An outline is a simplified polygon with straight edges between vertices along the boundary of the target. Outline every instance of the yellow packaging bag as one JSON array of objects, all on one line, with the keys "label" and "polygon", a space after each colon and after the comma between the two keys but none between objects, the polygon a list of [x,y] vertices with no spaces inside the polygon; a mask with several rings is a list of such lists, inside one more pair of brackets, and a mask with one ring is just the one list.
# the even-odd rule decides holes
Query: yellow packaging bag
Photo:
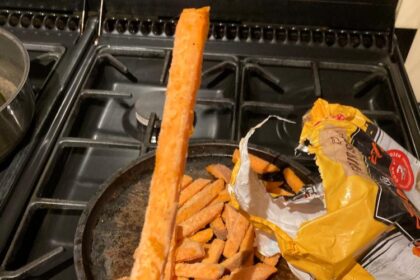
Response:
[{"label": "yellow packaging bag", "polygon": [[[376,181],[382,173],[366,163],[364,154],[351,143],[356,132],[367,126],[371,122],[354,108],[338,105],[331,105],[323,100],[318,100],[312,109],[304,118],[304,124],[300,140],[301,147],[311,154],[315,154],[322,180],[322,189],[318,189],[320,195],[301,201],[290,202],[281,197],[276,199],[265,192],[261,182],[249,167],[247,144],[254,131],[264,124],[267,119],[252,129],[240,142],[240,160],[235,166],[229,189],[232,195],[234,205],[249,214],[251,220],[257,228],[274,235],[283,256],[293,268],[308,273],[315,279],[373,279],[357,262],[357,258],[379,238],[388,231],[394,228],[393,221],[387,223],[378,220],[377,198],[379,189]],[[416,216],[412,203],[402,203],[394,200],[399,217]],[[265,242],[266,248],[272,248],[272,244],[267,238]],[[372,173],[377,175],[373,180]],[[269,254],[276,250],[270,249]]]},{"label": "yellow packaging bag", "polygon": [[[355,175],[369,179],[374,182],[379,192],[376,199],[374,216],[376,220],[396,226],[414,244],[420,240],[420,221],[419,217],[420,201],[420,161],[412,155],[359,111],[353,107],[336,104],[330,104],[322,99],[318,99],[309,113],[305,115],[303,121],[304,125],[302,131],[300,141],[300,148],[316,156],[316,162],[320,171],[324,186],[332,186],[326,189],[326,195],[331,192],[335,196],[337,190],[335,173],[330,173],[331,163],[341,163],[345,176]],[[329,211],[333,211],[339,207],[342,201],[336,200],[327,205]],[[338,198],[342,198],[344,194],[338,194]],[[343,189],[344,193],[348,193],[348,189]]]}]

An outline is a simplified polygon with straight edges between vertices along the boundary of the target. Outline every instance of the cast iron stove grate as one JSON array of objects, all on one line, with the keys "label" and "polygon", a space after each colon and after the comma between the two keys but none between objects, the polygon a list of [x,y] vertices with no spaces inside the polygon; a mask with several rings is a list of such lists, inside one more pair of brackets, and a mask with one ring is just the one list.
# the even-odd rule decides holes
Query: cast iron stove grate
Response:
[{"label": "cast iron stove grate", "polygon": [[[74,279],[71,255],[74,232],[80,214],[87,202],[97,191],[99,186],[117,170],[147,151],[154,148],[158,124],[157,116],[151,116],[147,127],[137,122],[135,114],[135,102],[139,99],[148,104],[155,94],[161,93],[164,89],[169,63],[170,51],[166,49],[127,49],[117,46],[103,48],[97,48],[89,63],[74,105],[39,181],[5,260],[6,269],[13,270],[35,262],[37,272],[59,265],[60,269],[48,270],[47,275],[57,279]],[[255,58],[207,53],[204,59],[202,88],[197,101],[195,132],[191,141],[224,139],[237,141],[252,126],[270,114],[276,114],[296,121],[299,125],[294,125],[273,121],[256,133],[252,140],[256,144],[268,147],[292,157],[300,130],[300,121],[303,113],[308,110],[315,99],[320,97],[358,107],[394,137],[406,146],[408,141],[401,127],[400,118],[395,104],[391,82],[386,69],[378,65],[364,65],[333,62],[268,58]],[[338,93],[331,90],[330,82],[337,80],[343,90]],[[381,94],[387,94],[391,99],[385,100]],[[48,261],[42,258],[50,255]],[[50,262],[60,260],[59,264]]]}]

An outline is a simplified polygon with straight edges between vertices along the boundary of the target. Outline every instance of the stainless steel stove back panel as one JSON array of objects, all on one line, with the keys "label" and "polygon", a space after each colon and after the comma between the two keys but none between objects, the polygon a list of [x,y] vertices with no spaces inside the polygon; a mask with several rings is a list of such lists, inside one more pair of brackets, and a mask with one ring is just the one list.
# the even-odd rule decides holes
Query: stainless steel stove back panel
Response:
[{"label": "stainless steel stove back panel", "polygon": [[326,26],[342,28],[357,28],[371,30],[382,30],[393,28],[395,12],[399,0],[313,0],[309,1],[295,0],[262,0],[258,1],[248,0],[233,0],[229,1],[221,0],[195,0],[191,1],[181,0],[153,0],[149,1],[125,0],[123,5],[121,0],[109,0],[105,2],[106,15],[110,16],[123,15],[127,17],[134,16],[148,16],[152,18],[177,18],[184,7],[200,7],[208,5],[211,6],[211,19],[215,21],[244,22],[258,22],[279,23],[312,26]]}]

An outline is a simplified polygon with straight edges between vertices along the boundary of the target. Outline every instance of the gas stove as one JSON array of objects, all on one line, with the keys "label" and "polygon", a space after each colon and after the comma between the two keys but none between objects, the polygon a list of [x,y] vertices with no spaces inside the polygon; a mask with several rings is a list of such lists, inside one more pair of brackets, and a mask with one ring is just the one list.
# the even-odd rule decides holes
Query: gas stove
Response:
[{"label": "gas stove", "polygon": [[[123,5],[118,1],[73,1],[81,6],[64,9],[66,1],[59,1],[57,10],[48,14],[46,4],[21,10],[7,1],[6,6],[16,8],[0,10],[0,22],[24,41],[31,56],[31,80],[37,96],[38,111],[33,130],[13,157],[2,165],[0,181],[9,182],[0,215],[0,279],[76,279],[72,258],[74,233],[79,218],[88,201],[115,172],[137,158],[154,149],[158,135],[165,89],[167,82],[176,18],[183,5],[173,0],[170,5],[133,1]],[[192,142],[237,142],[253,126],[272,113],[297,122],[292,124],[272,120],[251,137],[251,143],[269,148],[313,168],[311,159],[294,152],[301,129],[301,118],[317,98],[357,107],[402,145],[418,157],[420,153],[419,112],[405,72],[393,32],[393,19],[396,1],[359,0],[359,5],[338,1],[320,1],[321,7],[300,1],[266,1],[265,6],[253,3],[229,4],[214,1],[211,27],[204,57],[201,89],[198,94]],[[325,10],[344,15],[348,9],[355,9],[350,18],[335,17],[329,21],[325,19]],[[26,14],[30,14],[30,24],[25,28]],[[35,19],[42,17],[41,28]]]}]

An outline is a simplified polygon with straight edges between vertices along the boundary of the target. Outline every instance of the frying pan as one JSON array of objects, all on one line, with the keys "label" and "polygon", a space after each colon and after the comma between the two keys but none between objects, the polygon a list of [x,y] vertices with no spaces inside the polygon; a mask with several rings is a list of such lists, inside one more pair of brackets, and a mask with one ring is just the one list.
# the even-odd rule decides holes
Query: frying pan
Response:
[{"label": "frying pan", "polygon": [[[75,234],[74,259],[78,279],[116,279],[120,277],[129,275],[133,262],[132,255],[139,242],[139,238],[143,223],[149,192],[149,186],[154,166],[155,158],[154,152],[141,157],[126,168],[119,171],[103,185],[100,191],[91,199],[81,217]],[[205,170],[206,166],[213,163],[220,163],[232,167],[231,156],[238,144],[213,142],[190,144],[185,173],[195,178],[211,178]],[[311,176],[311,172],[300,165],[281,155],[275,155],[272,151],[254,146],[249,146],[250,152],[273,163],[281,168],[288,166],[292,167],[305,183],[316,183],[316,178]],[[271,279],[295,279],[284,261],[279,263],[279,272]]]}]

